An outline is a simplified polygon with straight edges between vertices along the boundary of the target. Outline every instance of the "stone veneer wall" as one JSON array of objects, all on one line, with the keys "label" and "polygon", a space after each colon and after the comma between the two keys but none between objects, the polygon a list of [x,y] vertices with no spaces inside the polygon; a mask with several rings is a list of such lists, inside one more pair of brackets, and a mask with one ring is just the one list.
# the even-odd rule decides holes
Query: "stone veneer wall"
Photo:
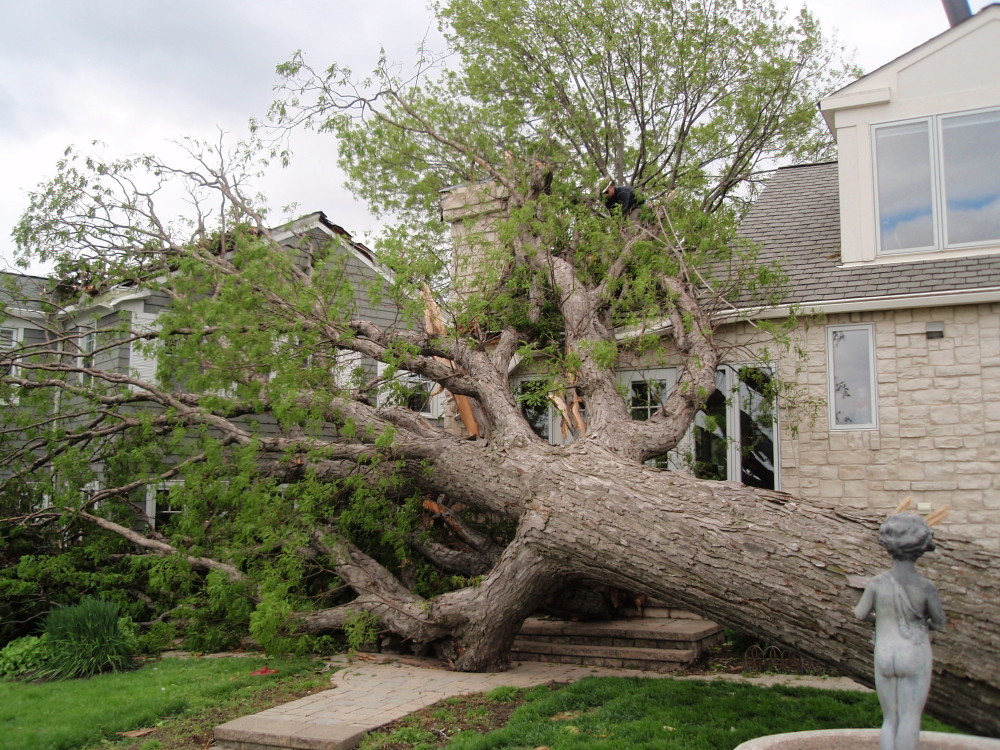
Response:
[{"label": "stone veneer wall", "polygon": [[[939,528],[980,541],[990,548],[1000,550],[1000,303],[830,315],[823,322],[814,322],[800,335],[810,363],[801,375],[813,397],[827,398],[826,327],[834,324],[873,323],[875,328],[879,426],[877,430],[830,431],[827,409],[822,409],[813,423],[803,419],[794,435],[788,419],[781,422],[781,489],[792,494],[889,512],[906,495],[935,509],[949,505],[952,511]],[[930,340],[925,335],[927,322],[944,322],[944,338]],[[792,377],[790,363],[782,366],[785,377]]]}]

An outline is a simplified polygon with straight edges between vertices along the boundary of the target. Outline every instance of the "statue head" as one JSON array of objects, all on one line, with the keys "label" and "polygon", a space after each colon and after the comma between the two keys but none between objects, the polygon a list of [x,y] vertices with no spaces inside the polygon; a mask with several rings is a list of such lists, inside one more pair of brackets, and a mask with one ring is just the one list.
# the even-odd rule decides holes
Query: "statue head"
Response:
[{"label": "statue head", "polygon": [[921,516],[911,513],[898,513],[888,517],[879,530],[879,542],[894,559],[905,560],[915,560],[926,552],[935,550],[933,532]]}]

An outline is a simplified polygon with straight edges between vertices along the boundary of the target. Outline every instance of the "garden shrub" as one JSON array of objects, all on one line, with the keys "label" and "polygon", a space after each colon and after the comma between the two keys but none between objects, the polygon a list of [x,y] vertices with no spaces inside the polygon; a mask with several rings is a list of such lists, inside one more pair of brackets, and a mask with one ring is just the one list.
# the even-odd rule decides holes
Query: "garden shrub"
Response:
[{"label": "garden shrub", "polygon": [[44,636],[25,636],[9,642],[0,652],[0,679],[8,680],[29,677],[43,670],[49,657],[48,639]]},{"label": "garden shrub", "polygon": [[132,666],[132,651],[129,644],[129,637],[122,631],[117,605],[95,597],[87,597],[76,605],[53,610],[46,618],[44,628],[49,650],[49,659],[43,672],[47,676],[61,679],[90,676],[107,671],[124,671]]}]

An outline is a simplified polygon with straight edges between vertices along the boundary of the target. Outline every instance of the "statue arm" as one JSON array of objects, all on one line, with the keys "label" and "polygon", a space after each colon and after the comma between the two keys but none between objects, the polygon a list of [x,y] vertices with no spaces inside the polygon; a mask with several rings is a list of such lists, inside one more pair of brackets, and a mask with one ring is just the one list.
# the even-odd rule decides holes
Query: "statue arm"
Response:
[{"label": "statue arm", "polygon": [[874,619],[874,592],[870,583],[866,588],[859,602],[854,611],[855,619],[870,621]]},{"label": "statue arm", "polygon": [[926,609],[928,617],[929,626],[931,630],[939,630],[943,628],[946,621],[946,617],[937,594],[936,588],[932,584],[928,583],[928,587]]}]

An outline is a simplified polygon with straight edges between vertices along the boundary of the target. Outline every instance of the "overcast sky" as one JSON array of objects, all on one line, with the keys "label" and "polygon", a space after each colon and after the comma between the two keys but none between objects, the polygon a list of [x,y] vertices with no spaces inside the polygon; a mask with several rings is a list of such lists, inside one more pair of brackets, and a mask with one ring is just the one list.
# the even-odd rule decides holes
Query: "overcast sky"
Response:
[{"label": "overcast sky", "polygon": [[[418,43],[427,35],[437,39],[435,23],[423,0],[145,0],[0,0],[0,270],[12,269],[13,243],[8,234],[27,204],[27,193],[54,173],[54,164],[68,145],[85,146],[95,139],[106,143],[109,155],[160,152],[170,140],[185,136],[217,139],[220,129],[237,137],[245,135],[248,118],[263,115],[274,96],[275,66],[300,48],[317,67],[337,60],[360,72],[372,69],[382,44],[392,61],[409,62]],[[948,28],[941,0],[810,0],[806,4],[855,56],[859,65],[869,72]],[[343,188],[335,166],[336,144],[331,136],[301,132],[292,136],[293,162],[289,169],[276,168],[260,186],[274,208],[296,202],[300,213],[320,210],[363,240],[379,227]],[[989,3],[984,0],[970,0],[973,12]]]}]

